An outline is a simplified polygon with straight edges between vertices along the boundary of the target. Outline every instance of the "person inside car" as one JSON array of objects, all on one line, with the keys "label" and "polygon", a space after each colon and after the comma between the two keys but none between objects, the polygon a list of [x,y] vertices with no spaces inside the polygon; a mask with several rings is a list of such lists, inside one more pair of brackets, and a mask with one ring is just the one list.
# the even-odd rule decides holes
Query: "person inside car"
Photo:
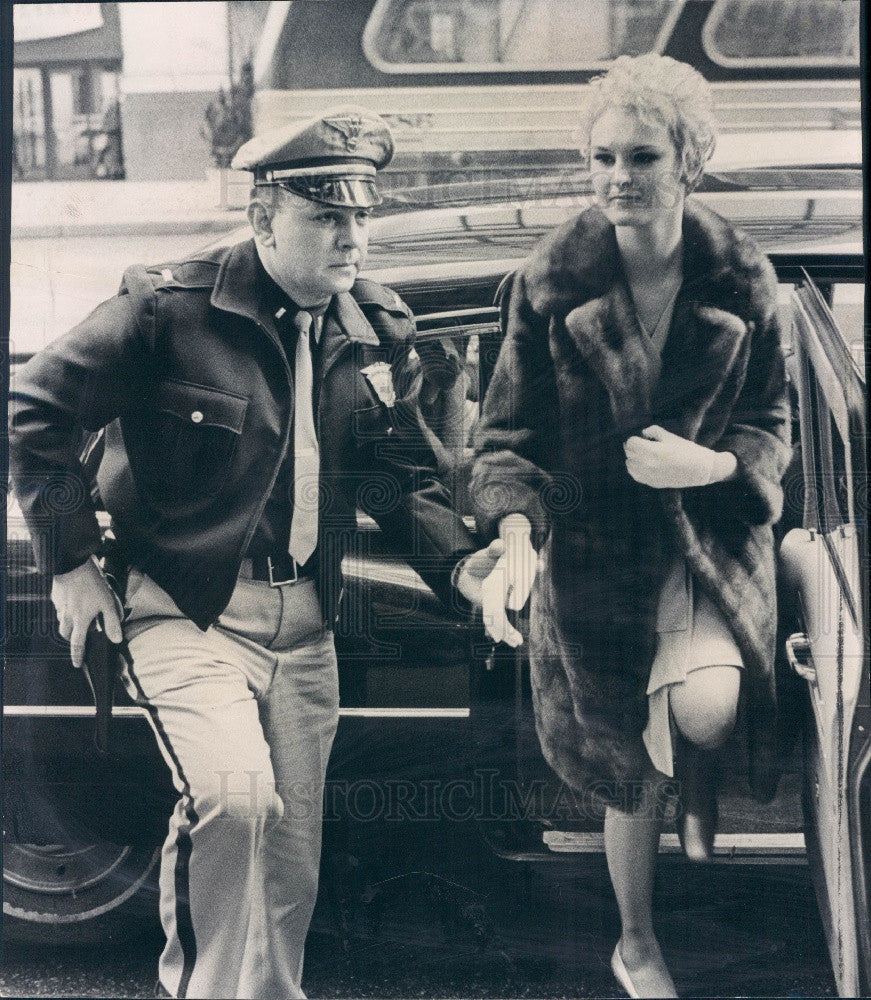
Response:
[{"label": "person inside car", "polygon": [[[371,208],[380,202],[375,173],[391,159],[394,141],[383,119],[353,105],[254,139],[240,148],[234,164],[255,178],[248,210],[253,239],[171,265],[128,268],[119,293],[22,368],[11,396],[11,470],[42,568],[53,575],[52,598],[75,665],[82,663],[86,632],[99,615],[112,642],[126,641],[131,659],[122,675],[129,695],[146,710],[180,796],[163,846],[159,908],[167,940],[159,964],[159,996],[301,998],[303,947],[317,891],[324,775],[338,719],[338,683],[333,631],[342,595],[341,558],[354,543],[357,506],[373,516],[393,551],[408,558],[445,602],[456,606],[454,583],[471,600],[496,555],[462,560],[475,546],[435,475],[435,458],[419,436],[418,401],[408,387],[419,384],[410,310],[390,289],[357,278],[367,249]],[[77,451],[81,430],[106,432],[97,483],[128,572],[119,608],[95,556],[102,540]]]},{"label": "person inside car", "polygon": [[522,640],[504,610],[522,608],[531,592],[530,663],[537,729],[545,758],[565,783],[605,803],[605,849],[623,927],[611,963],[619,983],[633,996],[676,996],[653,929],[651,895],[663,813],[672,780],[681,789],[678,829],[688,858],[710,859],[716,822],[715,752],[733,731],[740,691],[745,699],[751,788],[770,796],[774,751],[775,556],[771,529],[782,508],[781,479],[790,456],[790,417],[777,313],[775,272],[753,241],[690,197],[715,146],[715,123],[710,87],[694,68],[663,56],[618,57],[609,73],[591,83],[586,128],[595,205],[549,234],[511,279],[501,303],[505,339],[482,410],[471,488],[483,530],[502,536],[507,548],[484,587],[484,620],[492,637],[516,646]]}]

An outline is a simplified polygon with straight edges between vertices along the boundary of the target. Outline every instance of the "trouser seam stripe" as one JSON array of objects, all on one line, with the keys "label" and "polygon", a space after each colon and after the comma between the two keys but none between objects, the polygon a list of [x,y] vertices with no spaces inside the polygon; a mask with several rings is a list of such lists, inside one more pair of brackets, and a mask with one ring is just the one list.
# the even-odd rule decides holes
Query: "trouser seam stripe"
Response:
[{"label": "trouser seam stripe", "polygon": [[128,664],[128,674],[142,700],[157,733],[176,769],[182,785],[182,796],[186,799],[185,814],[188,824],[186,829],[179,829],[176,838],[176,860],[174,873],[176,930],[183,956],[183,967],[176,995],[179,1000],[185,1000],[197,957],[197,945],[190,907],[190,859],[192,851],[191,834],[199,818],[194,806],[189,783],[177,754],[162,723],[157,707],[151,703],[134,671],[132,664]]}]

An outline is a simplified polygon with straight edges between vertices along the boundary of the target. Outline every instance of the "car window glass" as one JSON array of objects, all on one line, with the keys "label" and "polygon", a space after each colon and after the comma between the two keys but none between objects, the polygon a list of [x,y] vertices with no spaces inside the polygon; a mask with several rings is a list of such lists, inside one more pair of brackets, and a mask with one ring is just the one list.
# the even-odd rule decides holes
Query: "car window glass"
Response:
[{"label": "car window glass", "polygon": [[856,526],[864,503],[860,494],[864,489],[864,442],[857,439],[864,435],[864,411],[865,387],[857,368],[854,345],[850,344],[836,325],[831,311],[816,288],[806,285],[793,296],[793,329],[798,357],[794,371],[800,382],[799,394],[802,399],[802,443],[804,451],[805,485],[808,500],[806,526],[828,532],[850,525]]},{"label": "car window glass", "polygon": [[623,54],[633,55],[662,50],[684,4],[670,0],[586,0],[581,5],[574,0],[380,0],[374,7],[364,38],[364,49],[371,62],[386,72],[414,71],[425,68],[469,70],[473,68],[536,68],[547,69],[597,67]]},{"label": "car window glass", "polygon": [[865,379],[866,373],[865,312],[865,283],[836,283],[833,288],[832,297],[832,313],[853,358]]},{"label": "car window glass", "polygon": [[860,0],[727,0],[717,0],[704,27],[703,41],[706,52],[712,60],[723,65],[794,65],[859,66],[859,28]]}]

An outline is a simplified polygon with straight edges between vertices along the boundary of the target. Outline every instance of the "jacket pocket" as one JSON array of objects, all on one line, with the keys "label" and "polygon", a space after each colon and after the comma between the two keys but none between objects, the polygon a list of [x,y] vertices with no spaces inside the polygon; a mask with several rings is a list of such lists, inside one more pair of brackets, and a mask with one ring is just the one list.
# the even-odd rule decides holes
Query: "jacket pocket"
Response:
[{"label": "jacket pocket", "polygon": [[157,385],[143,442],[148,495],[160,501],[175,503],[185,503],[216,495],[225,484],[241,435],[248,404],[247,398],[215,388],[178,380],[166,380]]}]

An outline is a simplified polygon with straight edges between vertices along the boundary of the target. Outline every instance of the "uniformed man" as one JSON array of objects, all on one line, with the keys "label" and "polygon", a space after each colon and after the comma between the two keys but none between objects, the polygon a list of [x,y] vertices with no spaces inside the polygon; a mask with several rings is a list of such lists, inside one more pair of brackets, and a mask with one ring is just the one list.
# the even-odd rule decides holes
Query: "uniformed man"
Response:
[{"label": "uniformed man", "polygon": [[[87,628],[100,613],[112,640],[126,639],[132,659],[123,680],[133,699],[146,709],[180,796],[163,850],[159,904],[167,941],[158,967],[161,994],[182,997],[300,998],[303,946],[316,896],[325,769],[337,722],[338,686],[332,627],[341,595],[341,559],[354,537],[358,505],[374,516],[394,550],[406,556],[445,601],[452,602],[451,574],[471,599],[499,553],[460,560],[475,547],[433,473],[433,464],[417,433],[412,320],[408,308],[392,291],[357,277],[366,251],[371,208],[380,201],[375,179],[394,151],[385,121],[362,108],[349,107],[250,141],[236,155],[235,166],[254,172],[248,213],[253,239],[160,268],[128,268],[119,293],[22,369],[12,396],[12,472],[43,570],[53,574],[52,598],[75,664],[81,664]],[[101,541],[93,508],[85,501],[74,510],[43,503],[58,482],[81,483],[77,443],[81,430],[105,429],[105,446],[96,481],[129,570],[121,615],[95,556]]]}]

